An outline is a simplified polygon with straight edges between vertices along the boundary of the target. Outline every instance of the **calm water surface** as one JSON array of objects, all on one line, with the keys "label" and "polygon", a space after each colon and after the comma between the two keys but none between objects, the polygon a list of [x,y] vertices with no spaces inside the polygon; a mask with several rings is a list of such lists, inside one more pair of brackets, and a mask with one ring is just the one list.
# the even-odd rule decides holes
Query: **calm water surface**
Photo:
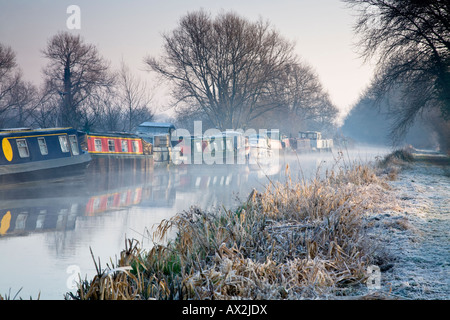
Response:
[{"label": "calm water surface", "polygon": [[[95,271],[90,249],[103,266],[112,259],[115,263],[115,258],[125,246],[125,238],[134,238],[140,241],[144,248],[152,245],[147,232],[151,227],[194,205],[208,210],[223,205],[228,208],[237,204],[237,198],[245,199],[253,188],[262,190],[269,181],[284,181],[287,163],[293,179],[308,179],[314,176],[319,168],[338,166],[344,163],[336,164],[337,153],[281,156],[278,165],[260,168],[241,165],[202,165],[158,167],[146,175],[132,172],[119,172],[104,174],[89,171],[84,177],[22,185],[15,188],[0,188],[0,219],[2,223],[0,230],[0,294],[14,296],[20,290],[18,297],[36,299],[40,293],[40,299],[63,299],[65,293],[71,291],[72,279],[78,279],[75,275],[79,272],[83,278],[91,279]],[[352,161],[367,162],[385,154],[390,150],[379,148],[358,148],[344,153],[344,160],[347,164]]]}]

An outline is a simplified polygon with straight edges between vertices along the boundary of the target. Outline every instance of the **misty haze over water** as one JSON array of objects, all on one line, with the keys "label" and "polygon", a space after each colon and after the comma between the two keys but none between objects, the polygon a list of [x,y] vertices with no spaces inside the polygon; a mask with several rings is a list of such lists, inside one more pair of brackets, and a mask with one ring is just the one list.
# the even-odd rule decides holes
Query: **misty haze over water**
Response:
[{"label": "misty haze over water", "polygon": [[147,176],[137,173],[124,172],[112,175],[90,173],[83,178],[75,178],[45,183],[24,185],[17,189],[2,190],[2,198],[0,202],[0,215],[11,214],[10,228],[0,239],[0,256],[6,257],[0,266],[0,293],[13,295],[20,289],[19,297],[36,299],[40,291],[40,299],[62,299],[74,280],[78,281],[74,271],[80,272],[83,280],[96,274],[90,251],[90,247],[95,257],[99,257],[103,267],[123,250],[126,238],[136,238],[146,249],[152,245],[148,231],[154,226],[191,206],[212,210],[222,207],[230,208],[245,200],[253,188],[261,190],[270,182],[285,181],[287,170],[292,180],[314,178],[318,172],[347,165],[353,162],[362,163],[373,161],[389,152],[387,148],[364,147],[345,151],[341,155],[336,152],[304,155],[280,155],[278,165],[267,167],[250,167],[246,165],[188,165],[157,167]]}]

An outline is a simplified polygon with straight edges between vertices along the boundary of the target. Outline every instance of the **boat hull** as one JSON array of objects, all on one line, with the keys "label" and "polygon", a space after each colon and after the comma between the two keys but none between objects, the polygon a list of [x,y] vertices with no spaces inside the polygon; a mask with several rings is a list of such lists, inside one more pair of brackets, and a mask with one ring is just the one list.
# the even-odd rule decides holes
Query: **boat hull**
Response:
[{"label": "boat hull", "polygon": [[88,166],[91,160],[91,156],[88,152],[74,157],[53,159],[42,161],[35,161],[27,163],[9,165],[0,167],[0,182],[2,186],[7,185],[28,182],[32,181],[47,180],[64,177],[83,174],[85,170]]}]

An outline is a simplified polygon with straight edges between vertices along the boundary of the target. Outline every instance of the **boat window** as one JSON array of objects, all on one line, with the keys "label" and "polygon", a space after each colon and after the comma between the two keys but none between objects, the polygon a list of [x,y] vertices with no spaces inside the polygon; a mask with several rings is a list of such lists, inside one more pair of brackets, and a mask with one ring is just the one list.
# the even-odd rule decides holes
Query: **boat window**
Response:
[{"label": "boat window", "polygon": [[94,145],[95,151],[100,152],[102,151],[102,144],[101,139],[95,139],[94,141]]},{"label": "boat window", "polygon": [[58,136],[62,152],[64,152],[65,153],[70,151],[69,148],[68,139],[67,141],[67,136]]},{"label": "boat window", "polygon": [[19,156],[22,158],[29,157],[29,152],[26,140],[24,139],[17,139],[16,141],[18,150],[19,152]]},{"label": "boat window", "polygon": [[17,218],[16,219],[15,226],[15,230],[24,230],[26,225],[26,223],[28,216],[28,212],[25,211],[25,212],[18,214]]},{"label": "boat window", "polygon": [[79,155],[79,150],[77,141],[77,137],[74,135],[69,135],[69,139],[73,155]]},{"label": "boat window", "polygon": [[46,155],[48,154],[48,150],[45,139],[44,137],[40,137],[36,140],[38,140],[38,143],[40,151],[42,155]]},{"label": "boat window", "polygon": [[133,152],[140,152],[140,146],[139,141],[133,141],[132,146],[133,148]]},{"label": "boat window", "polygon": [[139,145],[138,141],[132,141],[132,152],[139,152]]},{"label": "boat window", "polygon": [[113,140],[108,140],[108,149],[110,152],[114,152],[115,150],[115,141]]},{"label": "boat window", "polygon": [[126,192],[122,192],[120,195],[120,204],[122,205],[126,205],[127,203],[128,193]]},{"label": "boat window", "polygon": [[127,140],[122,140],[121,143],[122,148],[122,152],[128,152],[128,144]]}]

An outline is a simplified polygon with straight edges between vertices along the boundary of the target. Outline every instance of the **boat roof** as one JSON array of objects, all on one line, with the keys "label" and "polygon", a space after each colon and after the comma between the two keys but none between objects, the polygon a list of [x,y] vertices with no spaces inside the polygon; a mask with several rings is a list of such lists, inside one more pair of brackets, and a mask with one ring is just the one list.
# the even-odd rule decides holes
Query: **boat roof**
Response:
[{"label": "boat roof", "polygon": [[38,133],[36,134],[47,132],[61,131],[76,130],[70,127],[56,127],[54,128],[39,128],[35,129],[27,128],[4,128],[0,129],[0,133],[1,135],[5,135],[13,133],[20,133],[24,132],[31,133]]},{"label": "boat roof", "polygon": [[13,131],[28,131],[33,129],[26,127],[19,127],[17,128],[0,128],[0,131],[4,132],[4,131],[8,132]]},{"label": "boat roof", "polygon": [[135,134],[127,132],[92,132],[88,133],[88,136],[97,136],[114,137],[126,137],[137,138],[139,137]]},{"label": "boat roof", "polygon": [[145,126],[146,127],[156,127],[171,128],[175,128],[175,127],[172,123],[154,122],[144,122],[140,124],[139,127]]},{"label": "boat roof", "polygon": [[242,136],[243,134],[242,132],[230,130],[227,130],[222,132],[222,134],[225,136]]}]

